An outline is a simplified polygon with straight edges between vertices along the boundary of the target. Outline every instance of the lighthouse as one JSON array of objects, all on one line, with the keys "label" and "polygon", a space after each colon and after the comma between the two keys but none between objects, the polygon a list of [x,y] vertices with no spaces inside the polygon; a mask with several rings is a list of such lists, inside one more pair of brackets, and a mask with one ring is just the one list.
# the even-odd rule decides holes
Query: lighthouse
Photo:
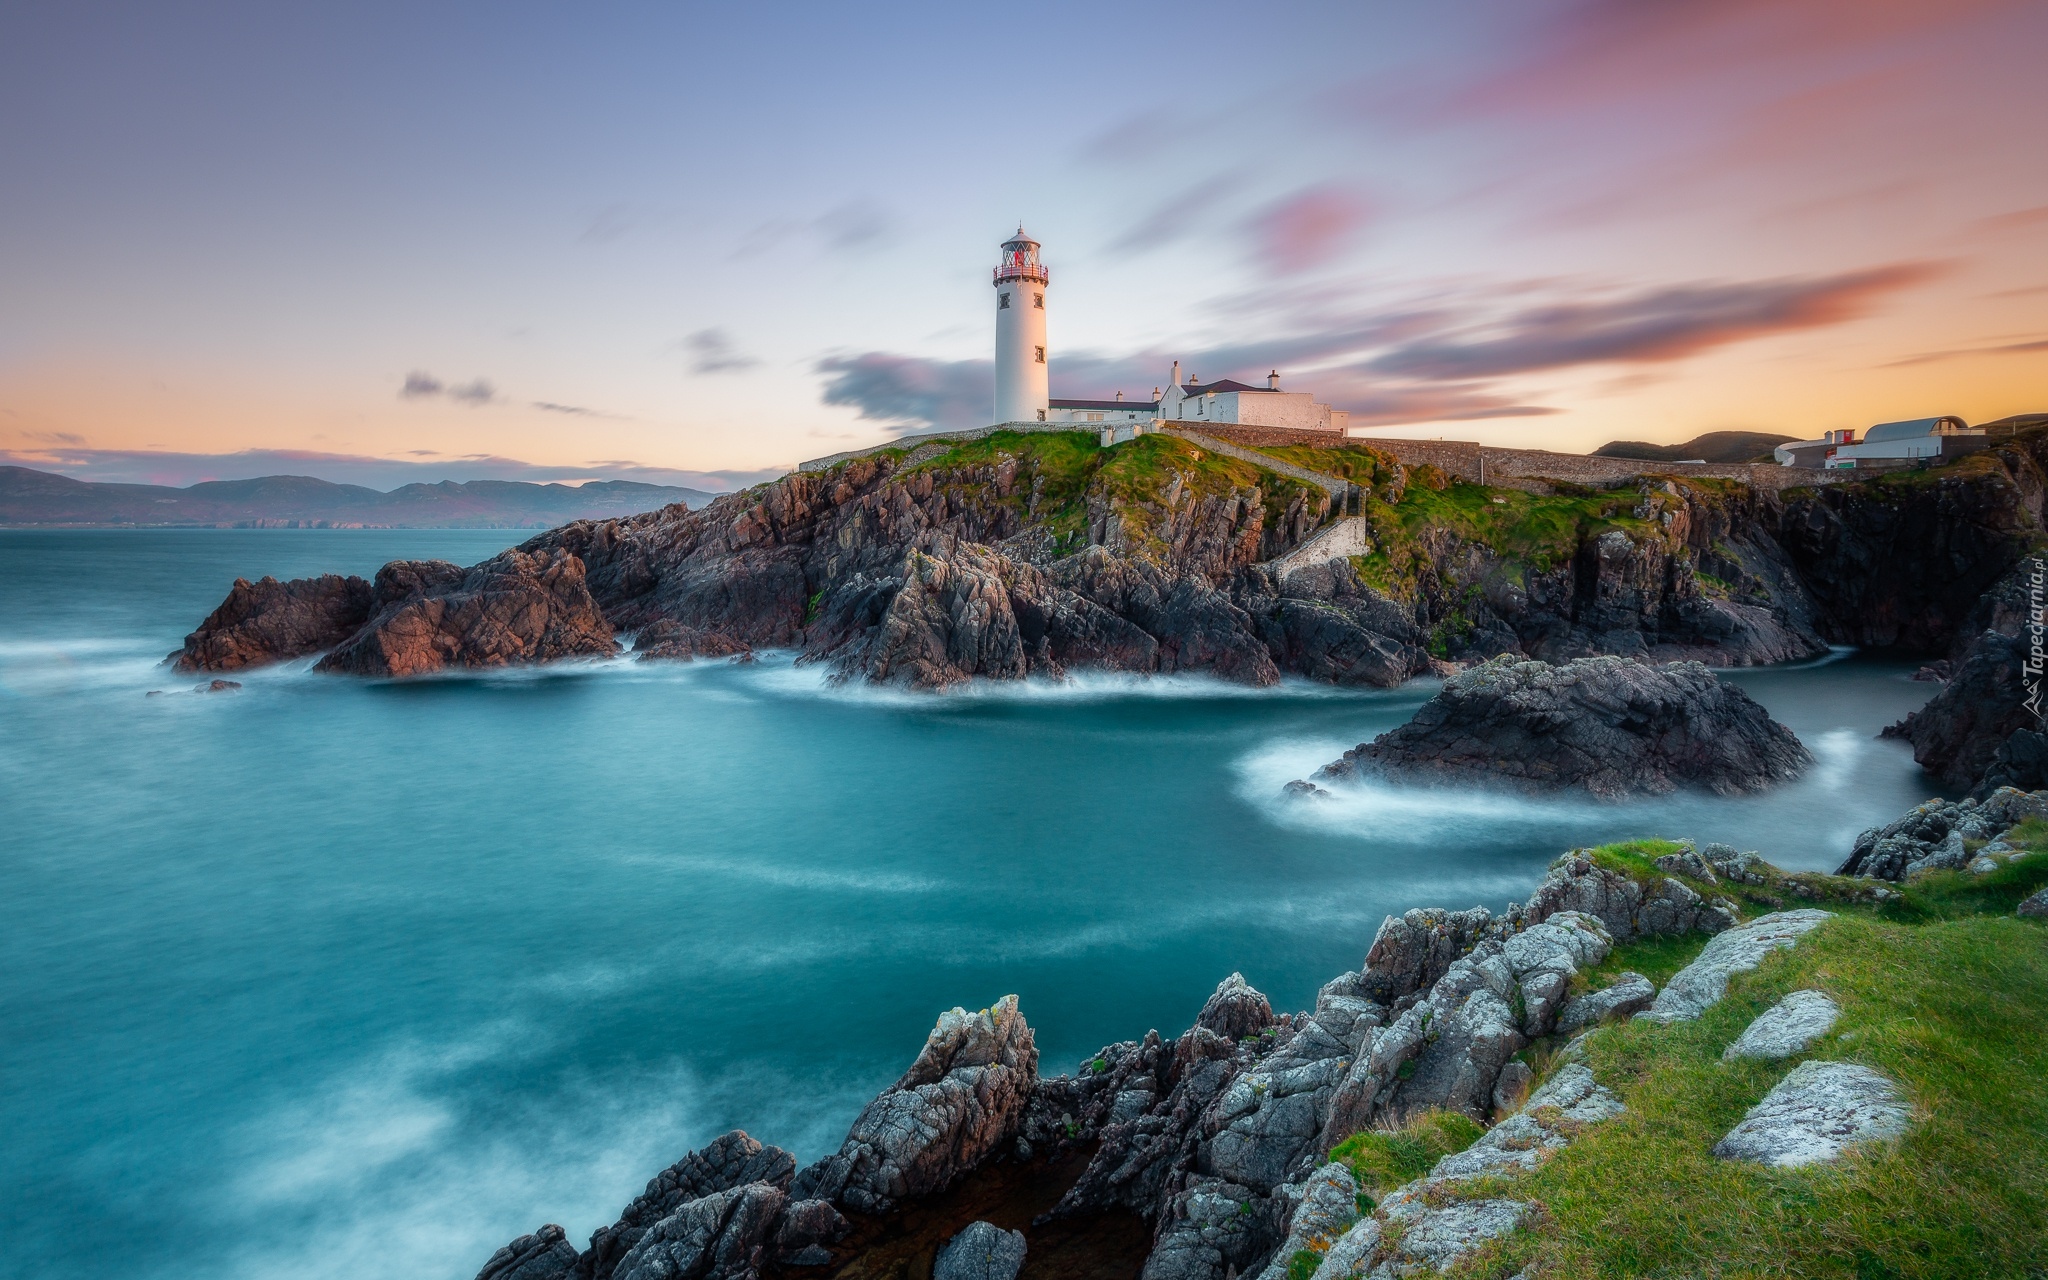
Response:
[{"label": "lighthouse", "polygon": [[1049,275],[1040,258],[1040,244],[1028,237],[1021,225],[1014,236],[1002,244],[1002,258],[995,270],[993,282],[997,293],[994,416],[995,423],[1045,421],[1049,404],[1045,298]]}]

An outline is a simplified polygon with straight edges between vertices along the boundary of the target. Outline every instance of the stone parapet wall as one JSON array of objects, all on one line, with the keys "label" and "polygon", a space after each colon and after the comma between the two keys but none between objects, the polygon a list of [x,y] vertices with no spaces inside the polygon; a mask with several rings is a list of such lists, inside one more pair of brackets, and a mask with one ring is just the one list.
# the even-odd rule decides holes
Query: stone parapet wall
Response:
[{"label": "stone parapet wall", "polygon": [[1219,453],[1318,487],[1340,503],[1353,486],[1341,478],[1303,468],[1250,448],[1219,438],[1214,434],[1189,430],[1177,425],[1162,425],[1158,430]]},{"label": "stone parapet wall", "polygon": [[1161,420],[1159,427],[1177,434],[1193,430],[1240,445],[1262,448],[1297,446],[1322,447],[1340,447],[1348,441],[1340,431],[1302,429],[1178,420]]},{"label": "stone parapet wall", "polygon": [[1629,459],[1483,446],[1469,442],[1369,437],[1352,437],[1352,442],[1383,450],[1406,466],[1433,465],[1457,479],[1478,483],[1483,456],[1486,483],[1512,487],[1515,479],[1556,480],[1596,487],[1624,484],[1645,476],[1733,479],[1771,490],[1828,484],[1855,478],[1855,472],[1831,472],[1766,464],[1698,464]]}]

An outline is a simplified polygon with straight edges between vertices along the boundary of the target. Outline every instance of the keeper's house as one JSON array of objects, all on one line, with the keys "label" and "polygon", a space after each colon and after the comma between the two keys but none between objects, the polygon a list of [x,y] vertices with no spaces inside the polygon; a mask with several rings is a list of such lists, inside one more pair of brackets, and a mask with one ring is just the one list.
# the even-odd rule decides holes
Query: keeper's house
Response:
[{"label": "keeper's house", "polygon": [[1988,442],[1986,431],[1971,428],[1958,416],[1941,416],[1879,424],[1862,433],[1860,440],[1855,429],[1832,430],[1819,439],[1784,443],[1773,449],[1774,458],[1780,465],[1821,469],[1889,468],[1918,461],[1940,461],[1985,448]]}]

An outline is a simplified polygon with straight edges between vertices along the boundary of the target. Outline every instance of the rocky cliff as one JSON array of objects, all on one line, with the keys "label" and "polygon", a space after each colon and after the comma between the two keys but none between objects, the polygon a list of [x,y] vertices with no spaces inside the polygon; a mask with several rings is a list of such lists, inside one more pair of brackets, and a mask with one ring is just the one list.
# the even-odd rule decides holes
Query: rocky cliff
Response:
[{"label": "rocky cliff", "polygon": [[[1338,683],[1394,685],[1442,660],[1468,662],[1507,653],[1556,662],[1603,654],[1742,666],[1818,655],[1830,642],[1889,645],[1946,653],[1992,584],[2041,538],[2041,440],[2033,435],[1936,471],[1778,494],[1727,480],[1643,481],[1615,491],[1528,482],[1508,490],[1449,483],[1431,467],[1406,468],[1365,444],[1261,452],[1335,481],[1323,488],[1169,435],[1151,435],[1105,450],[1085,434],[998,435],[877,453],[686,508],[564,525],[522,546],[527,555],[567,554],[583,567],[592,606],[612,630],[649,633],[671,656],[789,647],[848,676],[934,688],[972,677],[1008,679],[1091,667],[1140,672],[1201,671],[1260,685],[1289,672]],[[302,583],[230,598],[179,655],[195,671],[339,645],[346,620],[308,624]],[[445,665],[597,652],[595,642],[503,642],[497,617],[445,624],[420,605],[399,626],[408,647],[441,651]],[[1311,539],[1348,520],[1339,555],[1317,560]],[[329,669],[399,671],[364,654]],[[452,645],[424,637],[452,626],[466,638]]]}]

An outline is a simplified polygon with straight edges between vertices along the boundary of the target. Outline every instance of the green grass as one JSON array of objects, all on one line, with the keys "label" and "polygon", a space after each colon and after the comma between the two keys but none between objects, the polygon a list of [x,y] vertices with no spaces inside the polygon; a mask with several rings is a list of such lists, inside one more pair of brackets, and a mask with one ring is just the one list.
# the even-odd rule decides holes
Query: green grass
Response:
[{"label": "green grass", "polygon": [[1346,1165],[1356,1177],[1364,1195],[1375,1202],[1384,1194],[1425,1174],[1442,1156],[1464,1150],[1484,1132],[1480,1125],[1458,1112],[1431,1109],[1413,1117],[1400,1128],[1368,1130],[1352,1135],[1332,1149],[1331,1158]]},{"label": "green grass", "polygon": [[[1584,1277],[1839,1277],[1845,1280],[2048,1276],[2048,928],[2012,916],[2013,905],[2048,880],[2048,855],[2037,854],[1984,876],[1949,872],[1917,878],[1889,902],[1822,900],[1839,917],[1731,983],[1728,996],[1694,1023],[1609,1025],[1588,1040],[1584,1060],[1628,1104],[1626,1115],[1586,1130],[1546,1166],[1525,1177],[1457,1184],[1454,1197],[1508,1195],[1540,1205],[1535,1226],[1474,1253],[1453,1274],[1502,1278],[1534,1264],[1534,1275]],[[1823,989],[1843,1007],[1843,1019],[1807,1056],[1866,1063],[1899,1082],[1914,1111],[1914,1125],[1902,1139],[1864,1148],[1829,1166],[1778,1171],[1712,1157],[1711,1146],[1798,1061],[1723,1063],[1720,1052],[1752,1019],[1791,990]],[[1700,936],[1621,945],[1589,977],[1595,987],[1628,968],[1663,982],[1705,943]],[[1606,866],[1641,865],[1663,842],[1636,841],[1598,851]],[[1869,886],[1832,877],[1787,877],[1756,892],[1803,882],[1846,894]],[[2048,846],[2048,825],[2029,823],[2015,841]],[[1553,1046],[1539,1044],[1524,1056],[1547,1068]]]},{"label": "green grass", "polygon": [[962,504],[1003,503],[1013,507],[1022,523],[1043,529],[1056,554],[1069,554],[1087,546],[1091,517],[1105,503],[1119,516],[1128,540],[1139,549],[1159,556],[1166,548],[1160,536],[1170,511],[1169,495],[1178,503],[1257,491],[1267,528],[1272,528],[1295,502],[1301,502],[1319,519],[1329,504],[1321,489],[1167,435],[1147,435],[1104,449],[1095,432],[1003,432],[958,443],[904,473],[930,472],[940,479],[1010,465],[1016,469],[1007,497],[962,475],[956,496]]}]

